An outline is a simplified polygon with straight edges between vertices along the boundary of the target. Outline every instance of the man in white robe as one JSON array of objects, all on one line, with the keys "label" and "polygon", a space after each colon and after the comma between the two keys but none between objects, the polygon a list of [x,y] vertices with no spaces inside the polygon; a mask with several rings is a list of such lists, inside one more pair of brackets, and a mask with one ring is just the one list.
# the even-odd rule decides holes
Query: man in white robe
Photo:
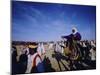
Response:
[{"label": "man in white robe", "polygon": [[96,59],[96,52],[92,47],[90,50],[90,56],[92,61],[95,61]]},{"label": "man in white robe", "polygon": [[42,42],[41,45],[42,54],[45,54],[46,50],[45,52],[44,44]]},{"label": "man in white robe", "polygon": [[56,47],[55,50],[56,52],[60,52],[60,54],[62,50],[60,44],[58,43],[56,43]]},{"label": "man in white robe", "polygon": [[[31,48],[30,50],[30,54],[28,56],[28,61],[26,73],[30,73],[39,72],[44,72],[44,69],[42,60],[40,55],[38,54],[37,49],[37,46],[28,46]],[[37,51],[34,51],[33,50],[32,52],[32,47],[33,49],[34,50],[35,47],[36,49],[35,50]],[[33,70],[36,69],[36,71]]]},{"label": "man in white robe", "polygon": [[38,45],[37,51],[40,56],[42,55],[41,44],[39,42]]}]

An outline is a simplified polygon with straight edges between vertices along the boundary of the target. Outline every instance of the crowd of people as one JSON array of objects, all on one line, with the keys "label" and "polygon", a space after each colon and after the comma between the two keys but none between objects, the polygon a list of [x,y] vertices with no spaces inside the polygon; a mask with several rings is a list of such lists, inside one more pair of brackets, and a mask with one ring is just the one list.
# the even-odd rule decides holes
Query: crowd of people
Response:
[{"label": "crowd of people", "polygon": [[15,74],[31,73],[38,72],[44,72],[44,70],[41,56],[46,53],[45,52],[45,51],[42,43],[37,44],[37,43],[33,45],[24,46],[26,45],[22,46],[24,48],[20,48],[20,49],[19,53],[17,49],[19,49],[15,47],[17,46],[13,46],[12,49],[12,73]]},{"label": "crowd of people", "polygon": [[[53,50],[56,55],[56,53],[60,53],[62,54],[67,58],[70,60],[70,65],[73,67],[76,61],[79,63],[82,62],[84,62],[91,67],[88,68],[96,68],[96,41],[94,40],[89,41],[87,40],[81,41],[81,37],[80,32],[79,34],[75,28],[73,29],[72,30],[72,34],[68,35],[69,36],[64,36],[62,37],[64,40],[56,42],[49,43],[45,44],[48,45],[46,49],[43,42],[32,44],[20,45],[17,46],[17,45],[12,45],[12,51],[11,49],[12,57],[12,74],[17,74],[34,73],[38,73],[47,72],[47,68],[48,68],[48,72],[51,71],[56,71],[52,69],[50,69],[50,64],[47,64],[50,62],[46,56],[45,54],[47,50],[50,51],[48,50]],[[20,48],[20,50],[18,50],[18,47],[19,46]],[[44,58],[42,57],[43,55],[44,57]]]}]

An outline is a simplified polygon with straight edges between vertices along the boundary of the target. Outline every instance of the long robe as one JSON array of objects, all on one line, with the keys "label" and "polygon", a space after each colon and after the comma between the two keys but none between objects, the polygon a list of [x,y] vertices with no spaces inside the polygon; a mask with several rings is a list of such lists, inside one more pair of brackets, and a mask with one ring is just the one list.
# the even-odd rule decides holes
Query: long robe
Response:
[{"label": "long robe", "polygon": [[45,54],[45,49],[43,43],[41,44],[42,54]]},{"label": "long robe", "polygon": [[39,42],[38,46],[37,51],[40,56],[42,55],[41,44]]},{"label": "long robe", "polygon": [[[37,53],[36,53],[32,55],[29,54],[28,57],[28,61],[26,73],[31,73],[32,70],[35,65],[36,67],[39,73],[40,72],[44,72],[44,68],[42,60],[38,57],[35,57],[39,54]],[[35,58],[36,58],[37,59],[35,59]],[[35,61],[35,64],[34,62]],[[33,64],[34,64],[34,65],[33,66]]]},{"label": "long robe", "polygon": [[76,32],[78,33],[67,35],[69,36],[63,36],[61,37],[65,38],[70,41],[73,39],[77,41],[80,41],[81,40],[81,36],[79,32]]}]

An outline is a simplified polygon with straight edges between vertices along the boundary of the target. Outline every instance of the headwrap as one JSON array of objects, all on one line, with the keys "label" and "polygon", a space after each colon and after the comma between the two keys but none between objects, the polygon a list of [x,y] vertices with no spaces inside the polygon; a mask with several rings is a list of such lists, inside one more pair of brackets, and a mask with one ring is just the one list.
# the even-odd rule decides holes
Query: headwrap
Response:
[{"label": "headwrap", "polygon": [[29,45],[29,48],[37,48],[37,45]]},{"label": "headwrap", "polygon": [[78,32],[76,27],[74,27],[71,29],[76,31],[75,32],[71,34],[76,34]]}]

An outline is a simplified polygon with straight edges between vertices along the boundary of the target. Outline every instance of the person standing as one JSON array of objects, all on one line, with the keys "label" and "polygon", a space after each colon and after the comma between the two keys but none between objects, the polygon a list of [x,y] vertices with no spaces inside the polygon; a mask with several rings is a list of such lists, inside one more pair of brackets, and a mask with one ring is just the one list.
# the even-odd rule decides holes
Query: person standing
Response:
[{"label": "person standing", "polygon": [[42,43],[38,43],[37,51],[40,56],[42,55],[41,44]]},{"label": "person standing", "polygon": [[42,42],[41,45],[42,55],[44,55],[46,51],[45,52],[44,44]]},{"label": "person standing", "polygon": [[35,45],[29,45],[29,50],[28,61],[26,73],[35,73],[44,72],[44,68],[41,56],[38,54],[37,49],[37,45],[33,46]]}]

